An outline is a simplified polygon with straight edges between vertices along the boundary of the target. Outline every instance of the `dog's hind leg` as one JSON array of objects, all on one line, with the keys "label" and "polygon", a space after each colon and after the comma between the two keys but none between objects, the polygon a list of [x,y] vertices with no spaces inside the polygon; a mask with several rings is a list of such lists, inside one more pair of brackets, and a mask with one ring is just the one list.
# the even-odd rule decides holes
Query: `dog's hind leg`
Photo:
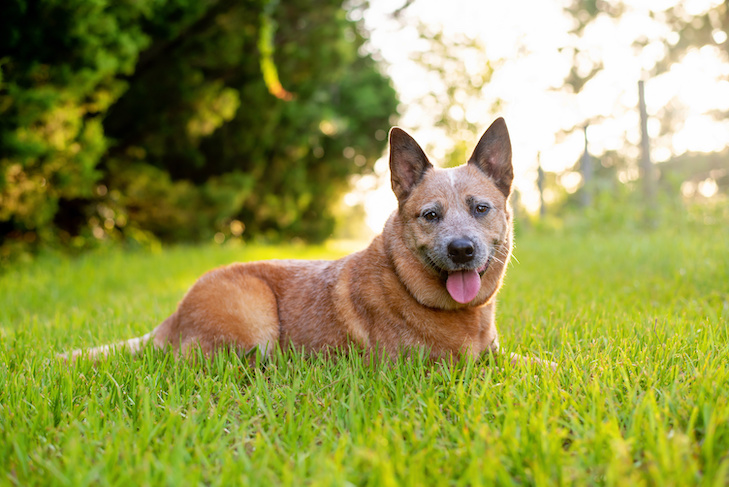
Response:
[{"label": "dog's hind leg", "polygon": [[79,349],[57,356],[66,360],[73,360],[83,355],[95,360],[105,356],[115,350],[126,350],[136,355],[150,340],[158,348],[170,348],[174,353],[189,356],[200,348],[205,355],[209,355],[222,348],[231,348],[245,356],[257,349],[264,356],[268,355],[278,343],[280,331],[276,296],[271,288],[264,280],[241,271],[239,267],[231,266],[212,271],[204,276],[193,286],[180,303],[177,310],[151,332],[143,336],[112,344],[86,349]]},{"label": "dog's hind leg", "polygon": [[208,356],[221,348],[231,348],[240,354],[245,355],[257,349],[265,356],[270,353],[279,340],[280,331],[276,296],[270,286],[262,279],[246,273],[239,268],[233,266],[214,270],[202,277],[190,290],[180,303],[177,311],[153,331],[155,345],[159,347],[171,346],[175,352],[188,357],[199,349]]},{"label": "dog's hind leg", "polygon": [[522,364],[527,364],[531,363],[536,364],[541,366],[550,367],[554,371],[556,371],[559,365],[557,363],[545,360],[542,360],[538,358],[521,355],[514,353],[510,353],[510,359],[511,365]]}]

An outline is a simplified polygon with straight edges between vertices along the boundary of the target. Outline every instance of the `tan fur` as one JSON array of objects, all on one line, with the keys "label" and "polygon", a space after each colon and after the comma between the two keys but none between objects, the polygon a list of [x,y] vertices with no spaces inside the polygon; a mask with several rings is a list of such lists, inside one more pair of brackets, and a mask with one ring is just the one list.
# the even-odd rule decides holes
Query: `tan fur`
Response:
[{"label": "tan fur", "polygon": [[[400,205],[387,222],[383,232],[366,249],[336,261],[301,261],[291,260],[236,263],[210,271],[198,280],[183,298],[176,311],[144,339],[152,338],[156,347],[168,347],[185,356],[198,347],[207,355],[225,346],[246,353],[256,348],[268,354],[275,345],[315,352],[356,349],[368,351],[377,350],[389,356],[418,349],[437,359],[498,352],[499,344],[495,321],[496,294],[501,287],[512,244],[512,216],[508,203],[512,176],[511,149],[505,124],[499,118],[484,135],[469,163],[454,169],[434,170],[416,142],[398,128],[391,132],[391,165],[394,189]],[[455,301],[446,289],[444,275],[430,264],[436,261],[457,273],[456,265],[449,261],[448,241],[466,236],[476,243],[478,265],[487,264],[477,296],[465,305]],[[443,217],[435,223],[429,222],[422,213],[434,204]],[[491,209],[486,216],[474,215],[474,201],[487,202]],[[134,339],[115,345],[137,351],[144,340]],[[93,355],[106,353],[112,345],[86,351]]]}]

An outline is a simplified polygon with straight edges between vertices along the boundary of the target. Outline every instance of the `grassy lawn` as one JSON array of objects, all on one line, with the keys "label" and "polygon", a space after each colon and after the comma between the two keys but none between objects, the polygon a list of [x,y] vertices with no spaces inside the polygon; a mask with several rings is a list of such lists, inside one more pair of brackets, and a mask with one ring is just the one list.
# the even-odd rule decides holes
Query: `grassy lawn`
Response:
[{"label": "grassy lawn", "polygon": [[112,250],[69,260],[47,257],[0,275],[0,485],[441,485],[588,485],[729,485],[729,229],[594,236],[517,235],[517,246],[499,302],[498,323],[504,350],[547,357],[562,364],[557,372],[504,364],[502,369],[483,361],[433,366],[416,359],[391,366],[370,366],[356,356],[335,362],[292,354],[276,357],[264,368],[250,368],[233,357],[220,356],[208,363],[192,365],[151,350],[136,360],[120,353],[94,367],[83,360],[69,367],[54,358],[54,353],[76,347],[96,345],[145,333],[167,316],[195,278],[209,268],[233,261],[278,257],[335,257],[343,252],[325,248],[178,247],[158,253]]}]

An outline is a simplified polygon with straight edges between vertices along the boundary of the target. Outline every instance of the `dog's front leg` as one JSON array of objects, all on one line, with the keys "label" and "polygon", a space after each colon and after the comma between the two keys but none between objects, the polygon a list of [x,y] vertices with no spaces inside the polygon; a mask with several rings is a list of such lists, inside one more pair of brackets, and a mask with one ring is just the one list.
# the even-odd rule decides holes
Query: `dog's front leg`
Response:
[{"label": "dog's front leg", "polygon": [[510,353],[510,361],[512,365],[521,364],[527,364],[531,363],[536,364],[542,366],[546,366],[550,367],[553,371],[557,371],[558,364],[554,362],[540,359],[539,358],[526,356],[514,353]]}]

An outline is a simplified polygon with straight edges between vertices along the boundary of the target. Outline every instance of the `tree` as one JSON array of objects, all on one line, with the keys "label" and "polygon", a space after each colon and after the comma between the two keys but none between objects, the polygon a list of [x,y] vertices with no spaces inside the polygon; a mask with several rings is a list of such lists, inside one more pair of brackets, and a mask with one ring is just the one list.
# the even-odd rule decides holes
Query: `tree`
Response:
[{"label": "tree", "polygon": [[[576,92],[604,71],[603,59],[583,40],[591,28],[611,22],[615,23],[624,18],[632,19],[634,24],[640,20],[642,27],[641,32],[633,38],[632,46],[634,54],[642,59],[642,73],[637,73],[633,86],[640,76],[647,80],[647,89],[650,96],[650,83],[671,71],[674,66],[700,50],[711,55],[715,61],[729,65],[729,0],[719,3],[706,5],[703,10],[688,10],[697,6],[688,6],[683,2],[672,2],[654,7],[633,4],[627,1],[609,2],[602,0],[573,0],[565,10],[575,20],[575,27],[572,32],[574,44],[565,48],[572,53],[574,68],[566,80],[566,86]],[[672,135],[680,131],[686,122],[685,107],[680,99],[675,97],[649,115],[660,123],[660,130],[654,141],[656,145],[675,153],[671,140]],[[717,120],[725,120],[729,114],[715,109],[712,114]]]},{"label": "tree", "polygon": [[[657,198],[659,203],[645,204],[651,191],[646,191],[644,195],[632,194],[635,185],[628,184],[639,176],[637,160],[641,152],[637,147],[641,141],[638,114],[638,101],[632,102],[638,92],[638,80],[644,80],[648,99],[654,94],[652,87],[662,87],[665,93],[677,66],[699,53],[704,61],[710,57],[712,62],[729,63],[729,1],[717,4],[707,4],[702,11],[683,2],[671,2],[660,5],[640,5],[626,1],[610,2],[599,0],[572,0],[565,11],[575,20],[569,44],[563,50],[572,57],[573,68],[565,80],[564,90],[580,96],[596,86],[606,87],[610,62],[615,67],[615,60],[610,58],[603,42],[594,42],[597,35],[605,36],[607,32],[620,33],[639,25],[622,52],[622,59],[630,59],[632,68],[620,65],[622,75],[628,78],[630,93],[624,93],[609,111],[584,113],[586,123],[599,127],[602,123],[626,126],[622,146],[612,153],[608,151],[599,156],[604,167],[606,160],[619,161],[617,173],[606,176],[619,178],[622,185],[603,186],[603,191],[616,200],[621,198],[626,205],[645,214],[649,221],[655,221],[656,212],[668,215],[681,204],[678,195],[679,179],[690,180],[708,177],[716,172],[704,171],[690,176],[676,172],[677,164],[661,163],[654,166],[660,174]],[[674,88],[675,96],[654,107],[649,114],[652,124],[651,151],[659,161],[668,159],[683,151],[675,143],[674,135],[686,127],[689,110],[679,96],[679,88]],[[705,118],[713,115],[719,122],[727,116],[715,110],[701,114]],[[612,43],[624,42],[627,35]],[[602,211],[600,215],[608,215],[608,211]],[[726,164],[725,157],[719,164]]]},{"label": "tree", "polygon": [[370,169],[386,143],[373,137],[376,130],[386,128],[397,104],[396,94],[370,55],[359,53],[364,39],[359,25],[348,20],[339,0],[274,2],[270,0],[216,1],[171,0],[125,3],[100,1],[95,3],[15,0],[11,14],[0,21],[0,31],[4,32],[0,102],[1,181],[0,245],[23,240],[69,243],[114,235],[135,236],[152,234],[165,240],[200,239],[216,233],[277,238],[297,236],[317,241],[328,236],[334,223],[327,210],[346,188],[349,174]]},{"label": "tree", "polygon": [[13,241],[53,241],[61,199],[89,198],[100,176],[97,166],[107,147],[102,125],[103,114],[126,88],[121,75],[132,73],[139,54],[149,43],[149,37],[138,26],[141,19],[150,12],[152,2],[136,2],[128,5],[72,0],[65,2],[27,2],[23,0],[12,0],[4,4],[0,30],[0,169],[0,245]]}]

